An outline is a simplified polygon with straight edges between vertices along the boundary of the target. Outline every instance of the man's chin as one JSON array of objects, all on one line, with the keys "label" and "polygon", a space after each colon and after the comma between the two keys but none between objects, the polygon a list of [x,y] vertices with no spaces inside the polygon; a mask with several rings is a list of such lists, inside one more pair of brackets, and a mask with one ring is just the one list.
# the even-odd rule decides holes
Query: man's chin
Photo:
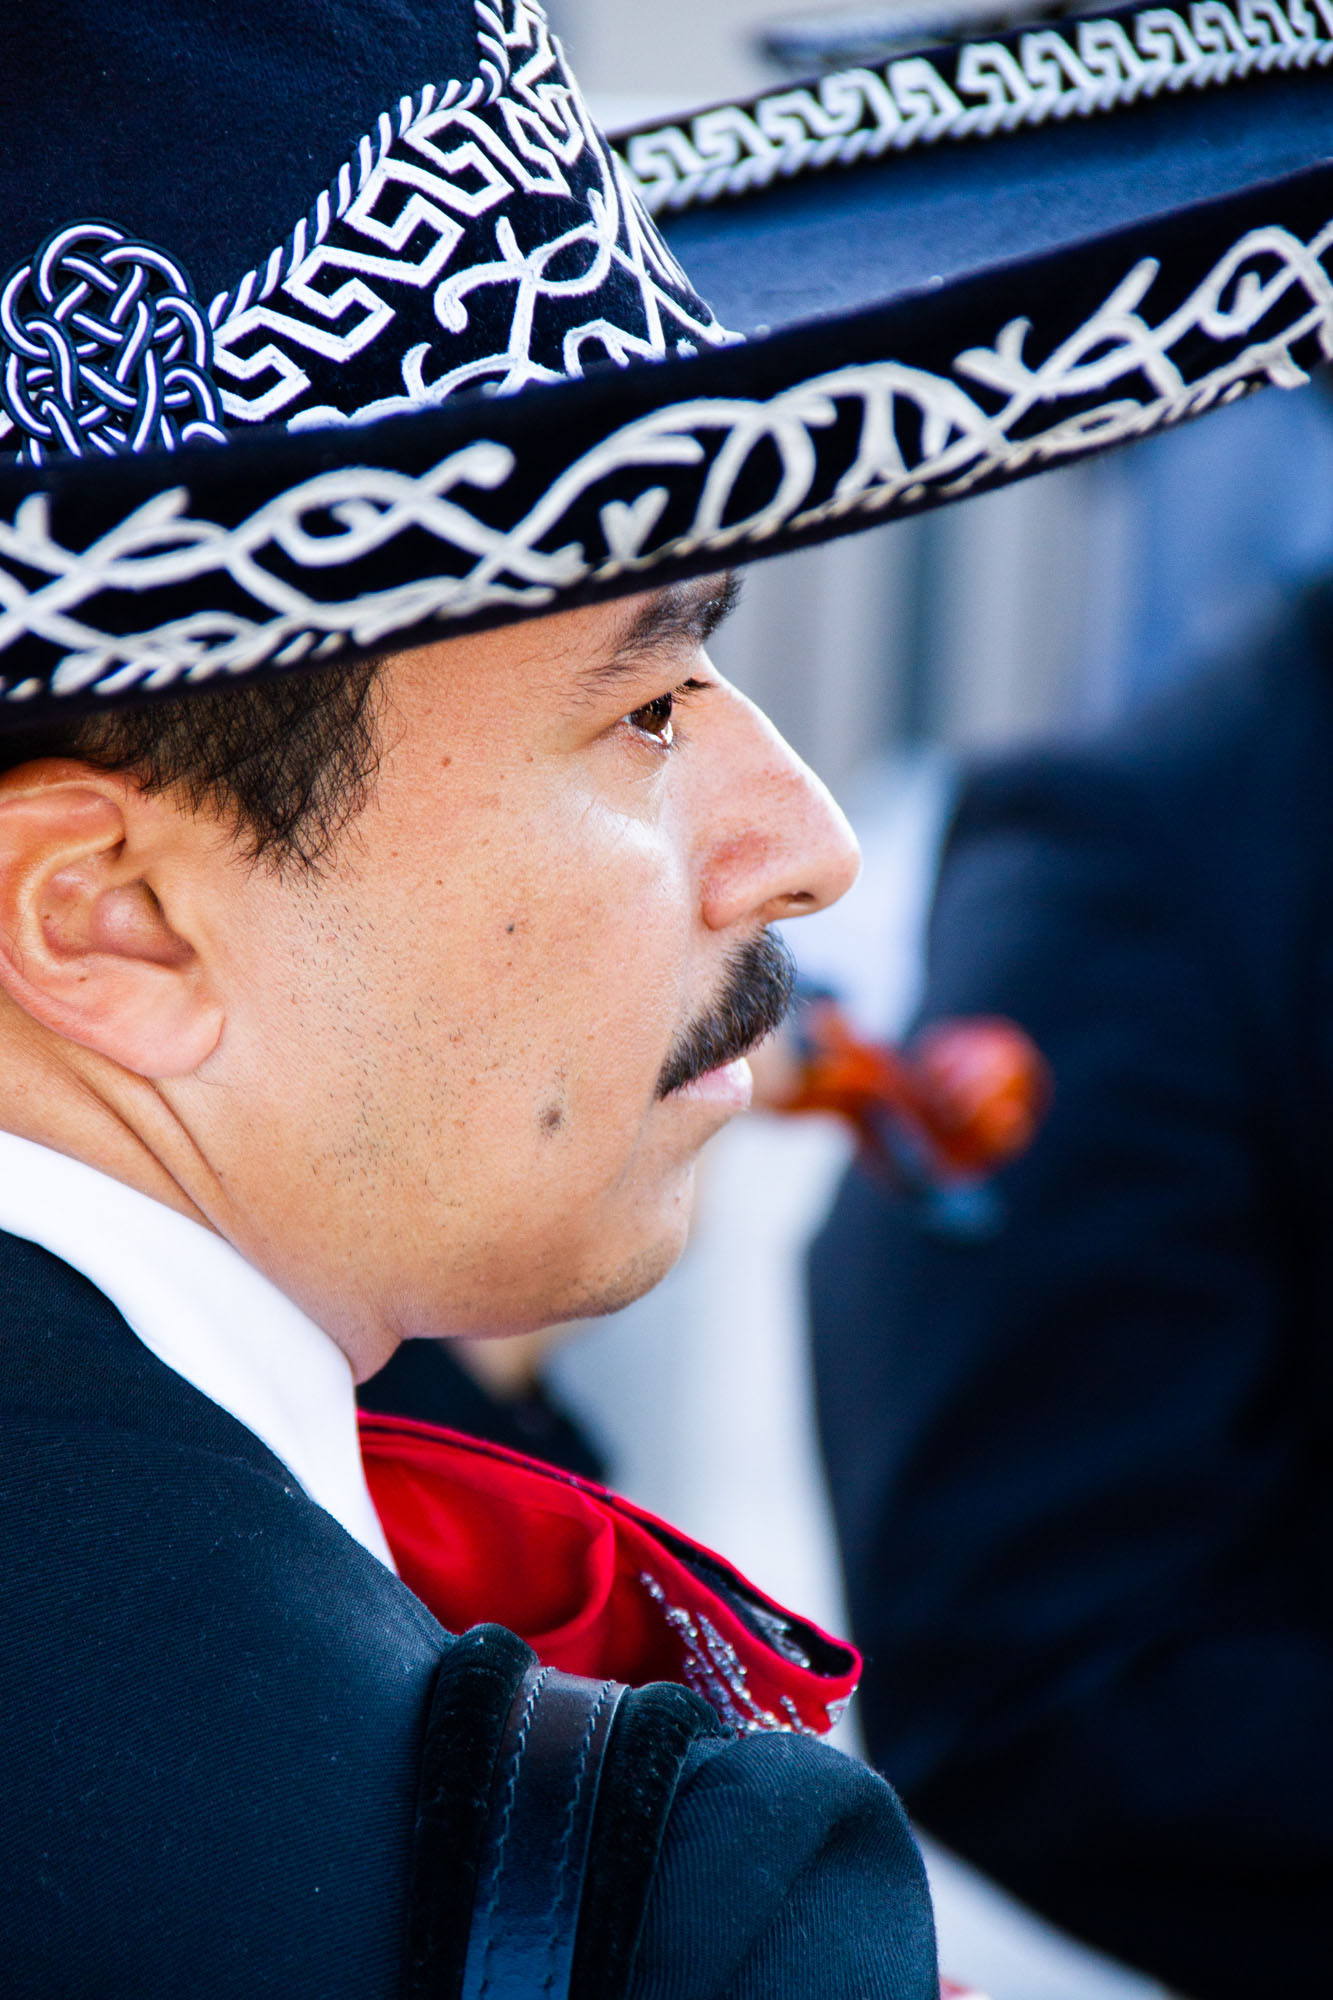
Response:
[{"label": "man's chin", "polygon": [[496,1242],[489,1262],[474,1275],[469,1297],[447,1283],[451,1275],[446,1265],[437,1274],[447,1284],[407,1331],[429,1335],[443,1326],[458,1334],[485,1339],[527,1334],[556,1325],[608,1316],[635,1302],[662,1281],[678,1261],[689,1239],[694,1206],[697,1145],[691,1145],[688,1157],[665,1170],[660,1160],[625,1171],[615,1200],[601,1202],[595,1216],[576,1207],[566,1213],[563,1229],[552,1227],[533,1242]]},{"label": "man's chin", "polygon": [[695,1168],[693,1159],[678,1173],[672,1195],[657,1208],[650,1227],[627,1230],[620,1243],[605,1235],[585,1264],[582,1276],[571,1287],[567,1304],[560,1314],[561,1319],[590,1319],[608,1316],[634,1303],[660,1283],[677,1263],[689,1239],[694,1203]]},{"label": "man's chin", "polygon": [[575,1312],[564,1316],[588,1319],[608,1316],[632,1304],[659,1284],[677,1262],[685,1246],[686,1234],[683,1230],[678,1238],[662,1242],[638,1254],[601,1282],[590,1286],[582,1303]]}]

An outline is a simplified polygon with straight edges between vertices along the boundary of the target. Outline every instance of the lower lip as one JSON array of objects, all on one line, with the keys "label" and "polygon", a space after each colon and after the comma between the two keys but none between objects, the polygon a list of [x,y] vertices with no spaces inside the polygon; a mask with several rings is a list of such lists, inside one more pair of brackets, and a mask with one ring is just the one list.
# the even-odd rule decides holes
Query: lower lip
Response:
[{"label": "lower lip", "polygon": [[681,1087],[675,1094],[679,1098],[695,1102],[706,1103],[711,1107],[733,1112],[745,1111],[751,1106],[753,1079],[750,1065],[744,1057],[703,1074]]}]

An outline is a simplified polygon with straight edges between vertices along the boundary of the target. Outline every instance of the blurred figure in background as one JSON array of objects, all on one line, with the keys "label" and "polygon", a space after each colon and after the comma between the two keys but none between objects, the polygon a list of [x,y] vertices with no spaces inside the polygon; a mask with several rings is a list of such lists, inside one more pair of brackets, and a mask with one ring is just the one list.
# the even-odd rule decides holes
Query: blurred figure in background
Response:
[{"label": "blurred figure in background", "polygon": [[1333,589],[1316,590],[1267,642],[1185,684],[1084,748],[1010,754],[965,784],[944,854],[920,1019],[1006,1014],[1032,1033],[1054,1070],[1055,1104],[1033,1151],[1000,1177],[1008,1220],[989,1242],[932,1238],[863,1167],[852,1170],[811,1256],[811,1300],[820,1418],[857,1639],[869,1655],[860,1713],[870,1749],[926,1828],[1060,1924],[1200,2000],[1256,2000],[1319,1980],[1333,1929],[1333,843]]},{"label": "blurred figure in background", "polygon": [[545,1380],[544,1363],[569,1329],[554,1327],[499,1340],[447,1337],[403,1342],[380,1372],[359,1386],[356,1399],[362,1410],[401,1416],[447,1428],[534,1457],[564,1470],[602,1483],[610,1469],[592,1428],[564,1406]]}]

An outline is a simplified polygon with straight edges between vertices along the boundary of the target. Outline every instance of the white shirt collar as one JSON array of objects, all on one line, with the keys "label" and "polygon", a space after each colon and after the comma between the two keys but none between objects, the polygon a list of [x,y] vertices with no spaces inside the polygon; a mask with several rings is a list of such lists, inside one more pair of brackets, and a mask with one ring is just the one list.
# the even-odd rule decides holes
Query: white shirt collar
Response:
[{"label": "white shirt collar", "polygon": [[338,1346],[220,1236],[92,1167],[31,1141],[0,1130],[0,1229],[44,1247],[85,1276],[109,1299],[150,1352],[252,1432],[280,1459],[308,1495],[390,1569],[392,1558],[365,1482],[356,1427],[355,1383],[349,1363]]}]

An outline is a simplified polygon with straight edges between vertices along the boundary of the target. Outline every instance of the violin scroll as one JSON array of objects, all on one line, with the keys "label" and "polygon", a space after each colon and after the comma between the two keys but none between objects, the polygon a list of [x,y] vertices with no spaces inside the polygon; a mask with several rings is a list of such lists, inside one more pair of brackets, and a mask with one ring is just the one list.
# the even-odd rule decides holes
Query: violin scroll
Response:
[{"label": "violin scroll", "polygon": [[1003,1220],[998,1195],[988,1183],[997,1170],[1025,1152],[1039,1129],[1051,1099],[1050,1069],[1029,1036],[1013,1022],[992,1016],[934,1022],[902,1050],[860,1036],[837,1001],[825,993],[811,993],[799,1004],[793,1057],[767,1101],[772,1109],[791,1114],[826,1113],[850,1123],[865,1156],[916,1209],[925,1225],[958,1238],[991,1236]]}]

